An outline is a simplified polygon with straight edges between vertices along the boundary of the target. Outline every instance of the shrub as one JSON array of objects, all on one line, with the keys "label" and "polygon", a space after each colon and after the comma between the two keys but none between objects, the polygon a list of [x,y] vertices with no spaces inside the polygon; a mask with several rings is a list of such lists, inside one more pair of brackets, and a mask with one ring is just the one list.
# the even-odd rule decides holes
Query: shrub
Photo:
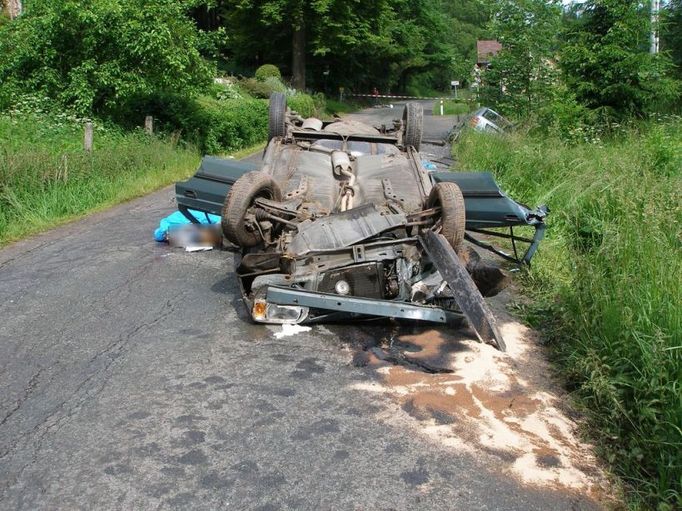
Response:
[{"label": "shrub", "polygon": [[150,95],[168,90],[187,95],[194,95],[210,83],[214,70],[200,55],[198,32],[194,23],[188,16],[186,3],[161,0],[98,0],[90,2],[75,2],[68,0],[35,0],[21,17],[0,28],[0,85],[13,93],[40,92],[85,115],[95,112],[104,114],[114,111],[135,96]]},{"label": "shrub", "polygon": [[217,154],[235,150],[259,143],[267,137],[268,102],[257,99],[219,99],[209,96],[203,96],[192,98],[176,94],[167,94],[148,97],[141,97],[128,104],[116,121],[129,128],[138,127],[145,117],[140,112],[154,116],[158,129],[168,133],[179,132],[184,139],[195,145],[204,153]]},{"label": "shrub", "polygon": [[319,115],[316,110],[314,100],[309,94],[297,93],[287,98],[287,104],[291,110],[293,110],[303,117],[310,117]]},{"label": "shrub", "polygon": [[278,78],[270,77],[263,81],[260,81],[253,78],[247,78],[239,81],[239,86],[241,87],[254,97],[258,98],[267,99],[274,92],[286,92],[286,87]]},{"label": "shrub", "polygon": [[255,73],[255,78],[260,81],[264,81],[268,78],[276,78],[279,82],[281,79],[281,74],[279,70],[275,65],[269,64],[264,64],[257,69]]}]

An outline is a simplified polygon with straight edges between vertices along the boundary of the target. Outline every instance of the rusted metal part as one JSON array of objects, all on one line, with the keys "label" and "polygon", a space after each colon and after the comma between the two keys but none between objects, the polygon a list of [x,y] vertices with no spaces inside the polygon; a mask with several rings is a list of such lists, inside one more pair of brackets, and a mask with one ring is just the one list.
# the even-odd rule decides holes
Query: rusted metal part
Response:
[{"label": "rusted metal part", "polygon": [[506,351],[506,346],[497,326],[495,318],[462,262],[454,250],[443,236],[432,231],[428,231],[419,238],[430,259],[443,278],[449,285],[458,306],[463,313],[481,341],[496,347],[501,351]]}]

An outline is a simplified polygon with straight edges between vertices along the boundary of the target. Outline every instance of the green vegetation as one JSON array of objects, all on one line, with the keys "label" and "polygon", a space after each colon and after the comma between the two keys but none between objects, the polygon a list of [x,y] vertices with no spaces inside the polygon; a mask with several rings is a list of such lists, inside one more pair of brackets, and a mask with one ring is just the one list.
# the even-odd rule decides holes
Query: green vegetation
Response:
[{"label": "green vegetation", "polygon": [[328,98],[327,98],[325,102],[325,110],[328,115],[338,115],[346,113],[350,113],[358,110],[363,107],[358,103],[350,101],[346,101],[342,102]]},{"label": "green vegetation", "polygon": [[[469,102],[465,102],[456,100],[443,100],[443,107],[444,115],[461,115],[466,114],[470,112],[470,106]],[[431,112],[435,115],[440,115],[440,102],[436,101]]]},{"label": "green vegetation", "polygon": [[281,81],[281,74],[279,69],[275,65],[269,64],[264,64],[256,70],[254,75],[257,80],[264,81],[270,78],[274,78]]},{"label": "green vegetation", "polygon": [[211,82],[215,69],[200,53],[202,39],[188,13],[188,8],[184,2],[171,2],[164,0],[96,0],[89,2],[78,2],[67,0],[32,0],[23,15],[3,27],[0,36],[0,83],[6,95],[14,95],[27,91],[49,97],[82,115],[106,115],[124,108],[129,102],[171,91],[186,96],[195,96]]},{"label": "green vegetation", "polygon": [[199,158],[195,150],[183,147],[161,138],[147,136],[139,131],[124,133],[120,129],[96,125],[93,152],[83,152],[83,124],[65,115],[24,114],[0,115],[0,220],[0,244],[45,229],[93,210],[98,209],[145,194],[189,175],[197,166]]},{"label": "green vegetation", "polygon": [[551,92],[556,80],[556,73],[552,58],[556,49],[556,38],[560,25],[560,5],[552,1],[540,0],[499,0],[496,5],[495,15],[492,19],[490,25],[491,30],[502,45],[503,50],[493,58],[491,67],[483,73],[482,95],[486,103],[493,104],[505,112],[512,112],[516,118],[524,118],[540,110],[554,99]]},{"label": "green vegetation", "polygon": [[247,74],[264,61],[276,64],[291,80],[292,86],[300,91],[312,86],[333,95],[341,85],[348,91],[369,92],[374,86],[383,91],[399,89],[424,92],[447,89],[452,78],[468,81],[475,58],[476,39],[486,32],[484,25],[489,15],[488,5],[477,0],[422,0],[418,2],[406,0],[357,0],[353,2],[337,0],[319,0],[311,3],[298,0],[218,0],[204,12],[212,14],[215,24],[207,23],[205,28],[225,27],[231,39],[226,43],[227,69],[234,74]]},{"label": "green vegetation", "polygon": [[605,140],[569,144],[555,137],[532,137],[523,134],[501,137],[467,133],[455,149],[463,169],[491,169],[509,194],[535,204],[545,203],[550,206],[548,237],[525,280],[535,304],[524,311],[530,321],[541,328],[553,346],[557,361],[594,428],[589,432],[615,471],[633,488],[633,507],[668,509],[680,508],[682,491],[682,391],[682,199],[682,122],[679,118],[665,123],[635,126]]}]

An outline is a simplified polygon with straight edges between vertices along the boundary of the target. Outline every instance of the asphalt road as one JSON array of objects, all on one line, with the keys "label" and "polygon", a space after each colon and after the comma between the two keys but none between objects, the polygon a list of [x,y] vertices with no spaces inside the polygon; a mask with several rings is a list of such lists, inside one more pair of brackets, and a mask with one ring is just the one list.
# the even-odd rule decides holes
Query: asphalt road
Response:
[{"label": "asphalt road", "polygon": [[[538,510],[589,509],[596,505],[588,499],[560,491],[527,487],[497,470],[494,464],[436,444],[415,433],[401,411],[379,394],[363,391],[378,378],[374,370],[352,364],[353,354],[366,339],[379,336],[386,325],[313,327],[312,331],[277,339],[280,328],[252,325],[246,320],[234,278],[232,254],[224,252],[188,253],[154,242],[150,236],[159,219],[175,209],[169,188],[0,250],[0,509],[316,509],[462,509]],[[427,137],[442,132],[448,121],[426,117]],[[396,113],[384,108],[360,116],[371,120]]]}]

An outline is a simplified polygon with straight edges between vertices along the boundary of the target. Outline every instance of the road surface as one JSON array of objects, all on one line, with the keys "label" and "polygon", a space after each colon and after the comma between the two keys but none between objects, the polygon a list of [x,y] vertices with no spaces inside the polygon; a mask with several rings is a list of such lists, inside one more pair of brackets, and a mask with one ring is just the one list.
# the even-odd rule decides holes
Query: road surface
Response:
[{"label": "road surface", "polygon": [[[458,509],[551,510],[599,508],[584,492],[525,484],[487,457],[444,445],[419,432],[414,419],[387,396],[366,389],[377,388],[382,377],[373,366],[357,362],[357,354],[392,327],[386,324],[363,326],[332,325],[278,338],[281,328],[249,324],[240,302],[230,252],[186,253],[151,240],[158,220],[174,210],[171,187],[0,250],[0,509],[218,509],[299,510]],[[426,136],[443,135],[449,121],[426,116]],[[386,109],[374,109],[359,116],[374,121],[395,113]]]}]

